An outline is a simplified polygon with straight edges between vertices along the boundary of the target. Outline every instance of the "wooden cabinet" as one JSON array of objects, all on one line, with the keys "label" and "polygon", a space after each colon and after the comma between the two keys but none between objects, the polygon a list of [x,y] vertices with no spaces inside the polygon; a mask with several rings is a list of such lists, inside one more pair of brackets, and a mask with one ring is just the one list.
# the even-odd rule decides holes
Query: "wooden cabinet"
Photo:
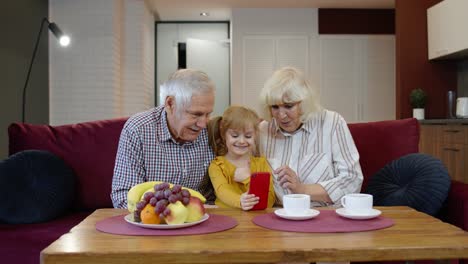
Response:
[{"label": "wooden cabinet", "polygon": [[451,178],[461,182],[468,183],[468,168],[466,165],[468,161],[468,125],[456,124],[421,124],[421,134],[419,147],[421,153],[429,154],[438,158],[442,161],[447,168]]},{"label": "wooden cabinet", "polygon": [[468,22],[468,16],[466,16],[466,10],[468,10],[468,1],[464,0],[445,0],[433,6],[427,10],[428,43],[428,55],[429,59],[446,58],[454,58],[466,56],[468,53],[468,37],[464,28]]}]

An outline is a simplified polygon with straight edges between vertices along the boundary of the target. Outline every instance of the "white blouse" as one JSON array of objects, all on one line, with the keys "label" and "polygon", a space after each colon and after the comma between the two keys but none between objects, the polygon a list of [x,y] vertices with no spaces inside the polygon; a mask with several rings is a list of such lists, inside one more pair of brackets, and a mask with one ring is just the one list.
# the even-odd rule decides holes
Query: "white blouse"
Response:
[{"label": "white blouse", "polygon": [[[260,151],[268,160],[274,170],[283,165],[287,165],[296,172],[302,183],[311,184],[320,184],[326,190],[334,205],[339,206],[341,197],[346,194],[360,192],[363,176],[359,162],[359,155],[345,120],[338,113],[328,110],[322,110],[318,112],[297,131],[293,133],[286,133],[281,130],[274,119],[270,122],[264,121],[260,123]],[[274,180],[277,203],[282,204],[282,197],[286,191],[278,183],[276,175],[274,175]],[[313,202],[313,206],[326,206],[325,202]]]}]

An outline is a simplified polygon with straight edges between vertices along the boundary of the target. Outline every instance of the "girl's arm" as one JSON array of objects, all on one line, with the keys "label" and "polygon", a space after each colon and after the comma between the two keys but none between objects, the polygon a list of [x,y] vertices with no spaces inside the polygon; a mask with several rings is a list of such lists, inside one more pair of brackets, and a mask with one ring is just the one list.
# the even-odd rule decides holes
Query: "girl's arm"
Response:
[{"label": "girl's arm", "polygon": [[209,176],[211,180],[217,199],[221,200],[225,204],[232,207],[237,208],[241,208],[240,200],[241,196],[241,193],[239,193],[234,186],[235,183],[230,184],[227,179],[228,179],[229,175],[225,175],[223,169],[213,160],[209,167]]}]

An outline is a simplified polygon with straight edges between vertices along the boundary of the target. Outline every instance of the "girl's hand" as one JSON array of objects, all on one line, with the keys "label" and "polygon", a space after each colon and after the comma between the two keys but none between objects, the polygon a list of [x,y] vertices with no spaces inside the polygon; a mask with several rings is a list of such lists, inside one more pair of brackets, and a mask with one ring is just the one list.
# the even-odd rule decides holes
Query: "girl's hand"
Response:
[{"label": "girl's hand", "polygon": [[295,193],[303,193],[303,185],[300,181],[295,171],[290,168],[289,166],[285,165],[284,165],[275,170],[274,173],[278,176],[278,180],[280,185],[283,189],[288,189],[290,192]]},{"label": "girl's hand", "polygon": [[250,167],[244,167],[242,168],[236,168],[234,175],[234,181],[238,182],[242,182],[249,177],[250,177]]},{"label": "girl's hand", "polygon": [[249,194],[246,192],[241,195],[240,200],[242,210],[246,210],[245,211],[252,209],[259,201],[259,197],[258,197],[253,194]]}]

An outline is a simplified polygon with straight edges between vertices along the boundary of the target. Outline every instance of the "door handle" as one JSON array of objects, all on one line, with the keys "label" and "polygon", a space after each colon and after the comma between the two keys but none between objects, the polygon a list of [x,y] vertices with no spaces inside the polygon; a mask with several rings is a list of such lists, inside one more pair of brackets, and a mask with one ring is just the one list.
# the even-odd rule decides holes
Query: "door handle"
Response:
[{"label": "door handle", "polygon": [[444,130],[444,132],[453,133],[457,133],[461,131],[459,130]]},{"label": "door handle", "polygon": [[443,148],[443,150],[447,151],[451,151],[458,152],[461,150],[454,148]]}]

